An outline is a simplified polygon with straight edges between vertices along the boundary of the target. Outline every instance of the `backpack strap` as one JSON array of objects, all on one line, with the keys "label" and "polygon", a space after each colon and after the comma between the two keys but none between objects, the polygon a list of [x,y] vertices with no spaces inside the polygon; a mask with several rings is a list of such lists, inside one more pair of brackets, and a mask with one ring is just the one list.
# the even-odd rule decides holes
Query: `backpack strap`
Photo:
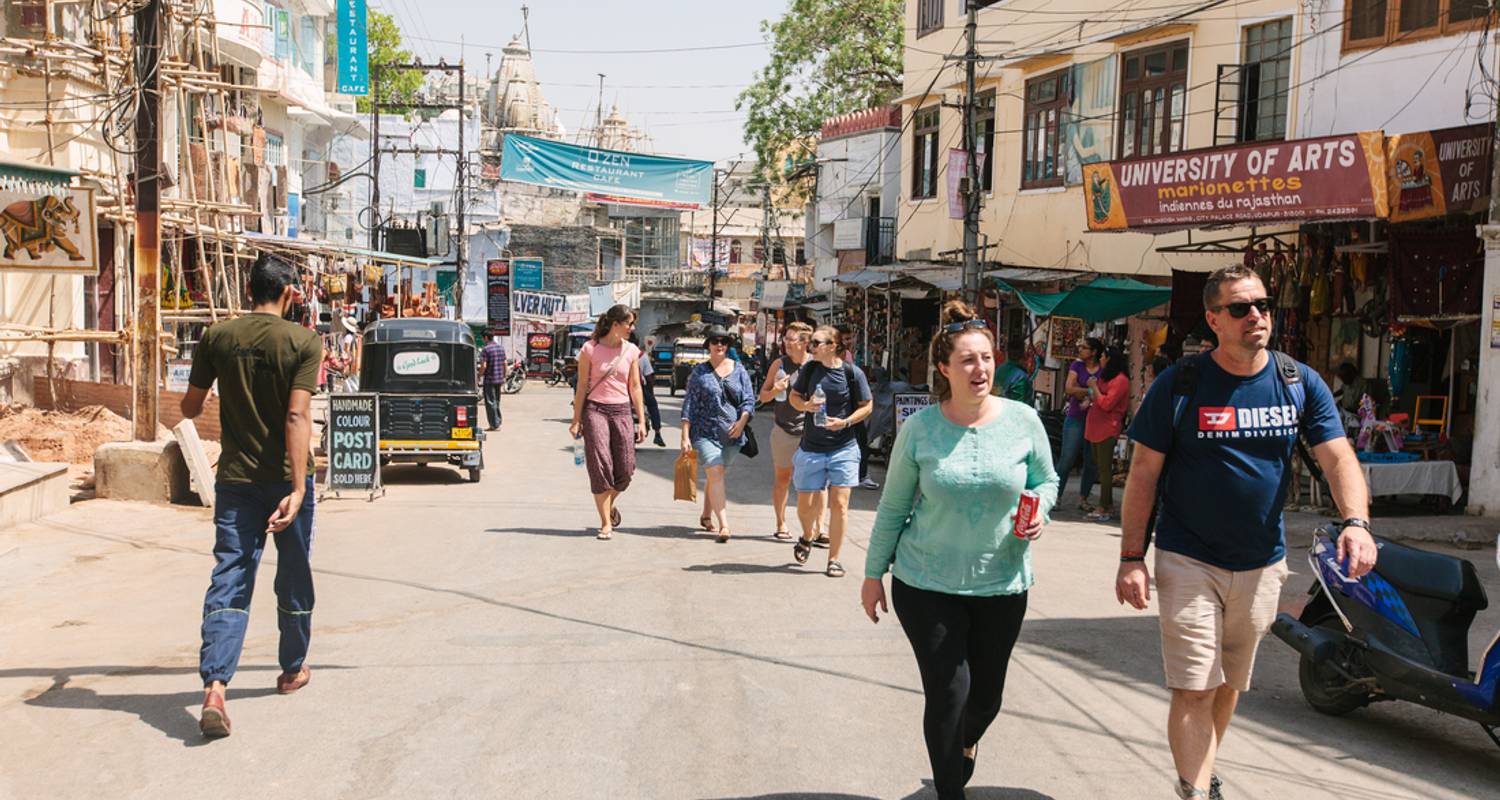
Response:
[{"label": "backpack strap", "polygon": [[1289,391],[1298,415],[1298,428],[1295,441],[1295,456],[1300,457],[1309,473],[1321,484],[1323,489],[1332,496],[1325,474],[1308,447],[1304,436],[1305,427],[1306,386],[1302,377],[1300,364],[1289,355],[1280,351],[1272,351],[1271,353],[1283,386]]},{"label": "backpack strap", "polygon": [[1170,444],[1174,444],[1188,409],[1195,395],[1199,376],[1200,362],[1204,355],[1199,354],[1182,360],[1176,365],[1172,387],[1173,408],[1172,417],[1172,431],[1169,440],[1169,449],[1164,455],[1163,463],[1157,480],[1154,502],[1146,524],[1145,547],[1149,548],[1154,536],[1154,529],[1165,500],[1165,486],[1172,459],[1172,449]]}]

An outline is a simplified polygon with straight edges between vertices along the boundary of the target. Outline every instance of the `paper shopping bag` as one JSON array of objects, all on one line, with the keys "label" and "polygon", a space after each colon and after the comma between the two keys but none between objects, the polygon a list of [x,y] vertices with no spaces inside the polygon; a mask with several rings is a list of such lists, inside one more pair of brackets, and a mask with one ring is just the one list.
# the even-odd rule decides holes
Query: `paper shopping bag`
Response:
[{"label": "paper shopping bag", "polygon": [[674,500],[682,500],[690,502],[696,502],[697,454],[694,450],[689,450],[682,453],[675,462],[675,473]]}]

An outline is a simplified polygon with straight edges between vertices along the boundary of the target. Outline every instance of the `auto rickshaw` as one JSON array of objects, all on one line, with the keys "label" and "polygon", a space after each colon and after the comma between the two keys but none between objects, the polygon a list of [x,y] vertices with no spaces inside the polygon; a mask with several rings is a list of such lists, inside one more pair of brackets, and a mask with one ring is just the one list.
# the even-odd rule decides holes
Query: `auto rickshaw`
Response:
[{"label": "auto rickshaw", "polygon": [[483,466],[482,445],[485,437],[478,412],[480,399],[476,370],[477,347],[470,327],[459,322],[426,318],[404,318],[377,321],[366,329],[363,340],[363,358],[360,379],[361,390],[378,394],[379,410],[379,445],[382,464],[447,462],[467,471],[469,481],[479,482]]},{"label": "auto rickshaw", "polygon": [[705,339],[698,337],[679,337],[675,342],[673,348],[673,364],[670,393],[673,397],[680,391],[685,390],[692,371],[697,365],[708,359],[707,349]]}]

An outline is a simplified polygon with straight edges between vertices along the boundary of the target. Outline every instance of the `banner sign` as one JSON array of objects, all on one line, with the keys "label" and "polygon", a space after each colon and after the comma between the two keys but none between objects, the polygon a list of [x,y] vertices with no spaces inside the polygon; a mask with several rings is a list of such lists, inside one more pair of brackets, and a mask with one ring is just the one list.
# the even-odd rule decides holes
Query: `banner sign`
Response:
[{"label": "banner sign", "polygon": [[528,376],[535,377],[545,377],[553,371],[552,358],[553,336],[549,333],[533,333],[527,336],[526,351],[527,356],[526,365]]},{"label": "banner sign", "polygon": [[607,150],[518,135],[505,136],[502,157],[501,176],[503,180],[655,202],[678,203],[695,209],[709,203],[713,171],[712,162],[662,157],[621,151]]},{"label": "banner sign", "polygon": [[510,263],[500,258],[487,261],[487,337],[496,335],[509,336],[511,332],[511,286]]},{"label": "banner sign", "polygon": [[589,288],[590,307],[589,311],[590,317],[596,317],[604,313],[614,305],[622,304],[634,309],[639,309],[641,304],[641,282],[638,280],[613,282]]},{"label": "banner sign", "polygon": [[517,289],[513,293],[513,314],[518,317],[552,323],[563,311],[567,299],[566,295]]},{"label": "banner sign", "polygon": [[1387,215],[1384,137],[1379,131],[1300,140],[1249,144],[1084,166],[1085,199],[1089,230],[1161,229],[1188,228],[1204,225],[1328,219],[1383,218]]},{"label": "banner sign", "polygon": [[1391,223],[1459,213],[1475,213],[1487,210],[1489,202],[1493,123],[1489,123],[1387,137],[1386,143],[1388,165],[1387,174]]},{"label": "banner sign", "polygon": [[696,210],[700,208],[700,204],[668,201],[639,199],[614,195],[608,195],[593,193],[585,193],[585,202],[623,205],[680,210]]},{"label": "banner sign", "polygon": [[563,310],[553,318],[558,325],[571,325],[589,322],[592,317],[590,313],[591,299],[590,294],[580,294],[576,295],[566,295]]},{"label": "banner sign", "polygon": [[966,151],[959,149],[949,149],[945,180],[948,198],[948,219],[959,220],[964,219],[967,204],[963,195],[961,182],[968,174],[968,155]]},{"label": "banner sign", "polygon": [[60,186],[50,182],[14,176],[0,177],[0,236],[4,236],[0,249],[0,270],[43,273],[58,273],[97,276],[99,267],[95,204],[93,189]]},{"label": "banner sign", "polygon": [[716,249],[712,238],[694,238],[690,240],[688,268],[697,271],[704,271],[712,267],[719,270],[724,270],[730,265],[731,243],[730,238],[724,237],[719,238]]},{"label": "banner sign", "polygon": [[338,50],[339,55],[337,93],[352,95],[369,95],[369,49],[367,41],[367,0],[338,0],[337,8]]},{"label": "banner sign", "polygon": [[326,486],[333,491],[366,491],[373,492],[379,488],[380,466],[378,437],[379,415],[377,395],[372,393],[334,393],[329,395],[327,417],[327,448],[329,456]]},{"label": "banner sign", "polygon": [[540,291],[544,290],[543,279],[544,260],[539,258],[516,258],[511,261],[514,289]]}]

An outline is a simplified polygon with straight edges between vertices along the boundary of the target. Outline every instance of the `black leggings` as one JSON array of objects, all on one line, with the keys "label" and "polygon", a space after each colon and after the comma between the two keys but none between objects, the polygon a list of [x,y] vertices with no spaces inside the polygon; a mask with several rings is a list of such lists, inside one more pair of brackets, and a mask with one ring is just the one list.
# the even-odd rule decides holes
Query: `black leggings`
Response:
[{"label": "black leggings", "polygon": [[977,744],[1001,708],[1008,662],[1021,628],[1027,605],[1027,593],[982,597],[960,596],[914,588],[892,577],[892,596],[895,612],[913,648],[919,668],[925,696],[924,733],[938,798],[962,798],[964,779],[962,749]]}]

